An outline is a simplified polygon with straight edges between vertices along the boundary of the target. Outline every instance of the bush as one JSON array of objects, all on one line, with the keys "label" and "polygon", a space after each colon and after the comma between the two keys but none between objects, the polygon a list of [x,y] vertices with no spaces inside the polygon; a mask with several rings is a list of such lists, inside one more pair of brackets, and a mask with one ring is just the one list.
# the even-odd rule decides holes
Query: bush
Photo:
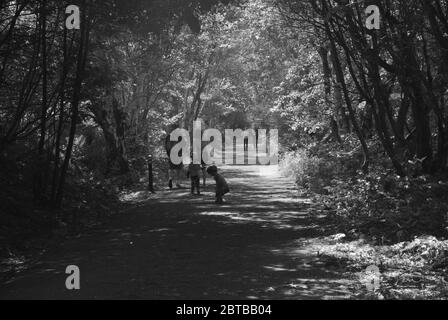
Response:
[{"label": "bush", "polygon": [[331,213],[341,227],[339,231],[348,234],[351,238],[355,239],[362,235],[370,237],[378,243],[392,243],[408,240],[412,240],[414,236],[431,235],[439,237],[447,237],[448,202],[446,198],[448,191],[448,183],[426,176],[402,178],[397,176],[394,171],[385,169],[381,161],[381,156],[372,156],[369,174],[364,174],[359,170],[360,158],[359,150],[349,152],[345,149],[326,144],[316,145],[308,146],[307,150],[302,149],[285,153],[281,158],[280,163],[281,170],[286,174],[294,178],[299,188],[305,189],[314,195],[314,200]]},{"label": "bush", "polygon": [[285,174],[293,176],[296,182],[299,187],[305,188],[317,193],[326,193],[325,187],[329,186],[332,180],[335,176],[337,174],[338,166],[334,166],[332,162],[320,157],[312,155],[306,150],[301,149],[297,151],[285,153],[280,162],[281,169]]}]

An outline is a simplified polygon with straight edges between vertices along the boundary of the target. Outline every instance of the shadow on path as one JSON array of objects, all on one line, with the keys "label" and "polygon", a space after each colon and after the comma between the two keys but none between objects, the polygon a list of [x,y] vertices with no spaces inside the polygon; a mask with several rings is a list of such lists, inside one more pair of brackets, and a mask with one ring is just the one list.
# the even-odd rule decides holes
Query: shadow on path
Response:
[{"label": "shadow on path", "polygon": [[[308,251],[305,242],[324,235],[319,219],[308,214],[309,203],[307,199],[299,198],[292,181],[279,175],[275,167],[246,166],[242,167],[225,167],[223,173],[232,188],[225,205],[217,207],[214,203],[213,192],[214,186],[208,186],[201,197],[190,197],[187,189],[164,191],[139,207],[122,214],[105,227],[80,238],[67,241],[47,254],[42,261],[0,288],[0,299],[239,299],[337,299],[349,297],[352,280],[342,270],[332,269],[320,262],[316,252]],[[65,289],[65,268],[69,265],[78,265],[81,271],[81,291],[69,291]]]}]

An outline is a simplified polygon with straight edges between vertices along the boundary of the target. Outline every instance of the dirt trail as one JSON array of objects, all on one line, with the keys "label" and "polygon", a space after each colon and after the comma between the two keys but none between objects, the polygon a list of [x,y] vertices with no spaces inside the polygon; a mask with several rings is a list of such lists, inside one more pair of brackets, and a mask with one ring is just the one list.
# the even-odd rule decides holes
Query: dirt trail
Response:
[{"label": "dirt trail", "polygon": [[[186,189],[160,192],[157,196],[140,207],[124,213],[102,228],[80,238],[67,241],[45,255],[42,261],[0,288],[0,299],[230,299],[320,299],[345,298],[350,295],[349,288],[353,281],[342,270],[332,269],[320,262],[315,252],[310,252],[304,242],[321,235],[322,229],[317,220],[309,215],[307,199],[300,198],[292,181],[280,175],[274,167],[249,166],[224,168],[223,175],[228,179],[232,192],[224,206],[215,206],[212,185],[207,188],[201,197],[191,197]],[[81,291],[69,291],[65,289],[65,268],[69,265],[78,265],[81,271]]]}]

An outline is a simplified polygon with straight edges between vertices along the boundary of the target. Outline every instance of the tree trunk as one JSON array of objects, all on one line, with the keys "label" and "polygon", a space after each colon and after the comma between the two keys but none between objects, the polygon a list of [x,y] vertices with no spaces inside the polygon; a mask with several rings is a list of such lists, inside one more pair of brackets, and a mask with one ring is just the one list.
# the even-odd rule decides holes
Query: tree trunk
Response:
[{"label": "tree trunk", "polygon": [[362,168],[363,172],[367,173],[369,166],[369,154],[368,147],[363,134],[359,125],[354,109],[353,109],[350,97],[345,80],[342,68],[334,39],[332,38],[330,30],[328,25],[326,22],[326,28],[327,34],[330,40],[330,48],[332,56],[334,69],[337,81],[339,84],[342,90],[347,108],[349,112],[350,119],[353,126],[356,134],[361,144],[362,149],[363,153],[363,159]]},{"label": "tree trunk", "polygon": [[95,116],[95,120],[101,128],[106,143],[107,155],[107,164],[105,173],[109,174],[114,171],[114,167],[117,167],[118,171],[114,173],[125,174],[129,172],[129,166],[126,153],[125,140],[125,117],[124,112],[120,110],[119,103],[115,97],[110,96],[110,102],[104,106],[99,104],[91,106],[91,110]]},{"label": "tree trunk", "polygon": [[61,145],[61,136],[62,134],[65,115],[65,87],[67,76],[68,71],[67,46],[67,30],[68,29],[64,28],[63,35],[63,60],[61,80],[60,99],[58,126],[57,130],[55,133],[56,137],[54,149],[54,163],[52,183],[51,199],[51,203],[54,203],[57,191],[57,182],[59,178],[60,161]]},{"label": "tree trunk", "polygon": [[81,91],[88,51],[90,28],[88,21],[88,7],[86,4],[86,0],[82,1],[82,2],[84,8],[86,8],[82,15],[81,28],[81,33],[79,41],[79,47],[77,61],[77,68],[73,91],[73,95],[71,105],[71,121],[69,137],[64,160],[61,170],[57,194],[56,193],[55,205],[60,208],[63,198],[65,182],[68,168],[72,153],[77,126],[79,111],[79,106],[81,99]]},{"label": "tree trunk", "polygon": [[[328,58],[328,49],[323,46],[319,48],[319,54],[321,58],[324,81],[325,101],[329,110],[334,109],[331,103],[331,72],[329,63]],[[337,110],[333,110],[333,113],[329,120],[330,129],[333,137],[338,143],[342,143],[339,131],[339,126],[336,120],[335,115],[337,115]]]}]

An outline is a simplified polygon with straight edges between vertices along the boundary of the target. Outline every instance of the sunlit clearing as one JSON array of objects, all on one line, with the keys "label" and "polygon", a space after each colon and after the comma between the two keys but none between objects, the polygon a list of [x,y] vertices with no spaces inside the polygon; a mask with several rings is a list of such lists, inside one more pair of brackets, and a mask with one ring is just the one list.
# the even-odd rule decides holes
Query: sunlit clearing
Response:
[{"label": "sunlit clearing", "polygon": [[277,165],[272,165],[270,166],[259,166],[259,175],[265,177],[269,177],[278,176],[279,174],[279,166]]}]

